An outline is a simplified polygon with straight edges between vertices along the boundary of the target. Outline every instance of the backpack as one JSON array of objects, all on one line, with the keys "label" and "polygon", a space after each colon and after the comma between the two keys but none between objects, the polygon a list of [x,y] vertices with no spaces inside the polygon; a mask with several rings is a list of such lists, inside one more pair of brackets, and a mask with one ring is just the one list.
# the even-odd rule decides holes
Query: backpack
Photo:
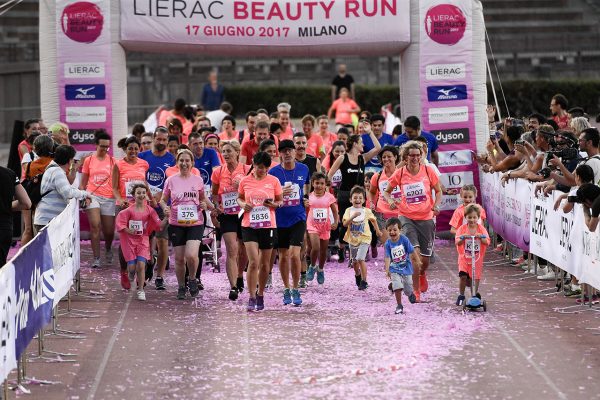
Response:
[{"label": "backpack", "polygon": [[30,166],[31,162],[28,162],[26,171],[25,178],[21,183],[23,187],[27,193],[31,201],[33,206],[37,205],[43,197],[47,195],[51,191],[48,191],[42,194],[41,191],[41,183],[43,175],[45,171],[32,177],[29,177],[30,173]]}]

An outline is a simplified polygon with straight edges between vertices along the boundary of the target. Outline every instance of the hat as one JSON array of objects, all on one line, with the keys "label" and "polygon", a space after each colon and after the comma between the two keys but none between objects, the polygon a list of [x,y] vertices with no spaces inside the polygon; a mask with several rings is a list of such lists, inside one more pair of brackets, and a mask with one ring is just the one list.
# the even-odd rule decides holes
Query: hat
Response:
[{"label": "hat", "polygon": [[288,139],[284,139],[286,140],[282,140],[279,144],[278,151],[280,151],[280,152],[287,149],[295,149],[295,146],[293,141]]}]

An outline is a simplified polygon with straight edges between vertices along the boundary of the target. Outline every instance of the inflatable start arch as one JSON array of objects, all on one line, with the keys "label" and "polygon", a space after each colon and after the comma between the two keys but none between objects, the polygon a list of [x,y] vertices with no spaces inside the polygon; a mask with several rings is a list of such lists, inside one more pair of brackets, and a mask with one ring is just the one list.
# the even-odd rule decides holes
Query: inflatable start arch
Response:
[{"label": "inflatable start arch", "polygon": [[[127,134],[127,105],[125,49],[152,52],[177,52],[244,57],[269,56],[400,55],[400,91],[402,116],[415,115],[420,117],[423,129],[435,133],[440,144],[440,167],[445,185],[451,188],[478,181],[477,165],[472,161],[471,152],[484,148],[488,135],[486,105],[486,60],[482,6],[477,0],[172,0],[40,0],[40,54],[42,117],[46,120],[67,122],[74,136],[72,143],[80,150],[93,149],[93,130],[104,127],[116,140]],[[445,196],[443,209],[455,209],[457,199],[453,196]]]}]

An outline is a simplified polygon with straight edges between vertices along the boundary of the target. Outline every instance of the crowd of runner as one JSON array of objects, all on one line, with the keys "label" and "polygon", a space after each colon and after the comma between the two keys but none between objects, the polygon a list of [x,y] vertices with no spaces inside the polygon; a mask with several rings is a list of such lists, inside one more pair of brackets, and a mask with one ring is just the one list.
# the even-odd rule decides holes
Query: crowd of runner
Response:
[{"label": "crowd of runner", "polygon": [[[290,105],[282,102],[272,114],[263,109],[247,112],[244,129],[237,129],[228,102],[207,115],[188,115],[184,101],[178,99],[173,110],[160,111],[155,131],[146,133],[140,123],[135,126],[132,134],[117,143],[123,155],[109,155],[113,138],[102,129],[95,133],[96,151],[76,161],[74,152],[62,156],[61,166],[52,156],[68,143],[53,149],[37,120],[26,124],[26,137],[19,147],[25,182],[43,172],[40,199],[33,210],[24,210],[23,245],[52,218],[45,215],[52,202],[77,197],[88,215],[93,255],[93,269],[113,264],[113,236],[119,234],[118,258],[121,270],[121,287],[128,289],[137,282],[137,299],[146,300],[145,286],[153,279],[156,290],[166,290],[165,273],[169,267],[169,245],[173,248],[178,300],[196,296],[203,287],[201,279],[205,235],[214,230],[218,250],[224,243],[226,272],[230,287],[227,297],[234,302],[246,288],[249,311],[263,310],[265,289],[272,285],[273,266],[277,262],[283,286],[282,304],[302,305],[301,289],[316,279],[318,285],[325,283],[327,259],[348,264],[354,271],[357,290],[368,289],[369,257],[378,257],[378,247],[383,247],[386,270],[397,301],[396,313],[402,313],[402,291],[412,303],[418,303],[428,288],[427,272],[433,252],[437,214],[444,194],[458,194],[442,186],[437,165],[437,139],[421,129],[419,118],[410,115],[393,135],[383,132],[385,117],[361,110],[344,88],[325,116],[304,115],[298,128],[291,126]],[[524,178],[542,182],[544,192],[600,179],[600,161],[593,161],[599,145],[598,131],[562,110],[563,96],[553,97],[553,120],[534,113],[526,121],[508,119],[497,125],[493,106],[488,109],[492,131],[487,154],[477,157],[484,171],[506,171],[503,179]],[[459,193],[463,203],[454,213],[451,224],[456,237],[460,283],[457,305],[465,303],[464,289],[473,283],[477,292],[489,236],[483,225],[486,210],[475,204],[477,189],[467,184]],[[45,192],[55,190],[45,180],[52,163],[63,168],[63,182],[73,182],[77,169],[82,173],[78,189],[47,196]],[[562,164],[561,154],[551,157],[545,155],[568,140],[578,141],[582,151],[587,151],[590,159]],[[587,223],[596,224],[600,207],[591,207],[598,194],[586,194],[584,185],[566,201],[576,196],[593,211]],[[61,125],[52,127],[60,141],[67,127]],[[475,276],[471,276],[471,257],[477,257]],[[574,276],[569,291],[579,290]],[[591,175],[577,164],[590,165]],[[555,167],[546,174],[539,173],[550,166]],[[358,122],[353,123],[352,114],[358,114]]]}]

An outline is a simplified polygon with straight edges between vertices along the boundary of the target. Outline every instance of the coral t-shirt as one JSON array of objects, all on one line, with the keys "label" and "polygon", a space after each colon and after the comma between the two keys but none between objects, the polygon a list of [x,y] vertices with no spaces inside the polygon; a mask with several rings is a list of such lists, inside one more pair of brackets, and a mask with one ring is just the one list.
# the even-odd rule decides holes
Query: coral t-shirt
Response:
[{"label": "coral t-shirt", "polygon": [[333,102],[332,107],[335,111],[335,120],[336,124],[352,124],[352,112],[349,110],[357,109],[358,107],[357,103],[351,99],[347,99],[345,102],[340,98]]},{"label": "coral t-shirt", "polygon": [[337,134],[328,131],[326,137],[323,137],[320,132],[319,135],[323,140],[323,144],[325,149],[325,153],[328,154],[331,150],[332,146],[335,141],[337,141]]},{"label": "coral t-shirt", "polygon": [[242,195],[247,203],[254,207],[250,212],[244,212],[242,222],[242,227],[249,227],[258,229],[263,228],[276,228],[276,214],[273,208],[263,206],[265,199],[275,199],[275,196],[282,195],[282,188],[278,179],[271,175],[266,175],[262,180],[257,180],[253,173],[241,179],[238,189],[240,195]]},{"label": "coral t-shirt", "polygon": [[[459,270],[468,273],[470,277],[472,270],[472,248],[473,244],[471,238],[466,238],[462,244],[456,244],[458,256],[458,262]],[[476,238],[474,242],[475,246],[475,279],[480,279],[482,272],[484,259],[487,247],[487,245],[481,243],[481,239]],[[458,228],[455,234],[455,241],[456,243],[460,240],[460,236],[463,235],[467,236],[471,235],[468,224],[464,224]],[[486,235],[489,239],[489,235],[486,229],[481,224],[477,224],[475,235]]]},{"label": "coral t-shirt", "polygon": [[113,167],[115,163],[113,159],[110,155],[106,155],[103,160],[99,160],[95,154],[85,158],[81,172],[88,175],[88,181],[85,190],[94,195],[106,198],[114,198],[112,183],[112,177]]},{"label": "coral t-shirt", "polygon": [[204,181],[200,176],[192,175],[184,178],[179,173],[167,178],[163,191],[163,195],[171,200],[171,210],[169,220],[169,224],[179,226],[195,226],[202,225],[204,221],[203,218],[202,210],[199,206],[201,201],[205,200],[204,187]]},{"label": "coral t-shirt", "polygon": [[433,202],[432,189],[439,181],[438,176],[427,166],[421,164],[419,172],[415,175],[411,175],[406,166],[396,171],[389,180],[389,184],[393,187],[399,187],[401,194],[401,201],[397,204],[399,215],[403,216],[412,220],[429,220],[433,219]]},{"label": "coral t-shirt", "polygon": [[320,159],[322,154],[325,154],[325,147],[322,139],[320,135],[313,133],[309,139],[307,140],[307,144],[306,153],[312,156]]},{"label": "coral t-shirt", "polygon": [[[465,205],[463,204],[456,209],[453,214],[449,223],[451,227],[456,229],[462,225],[467,223],[464,213]],[[481,224],[487,218],[485,210],[482,206],[478,205],[480,210],[480,220],[477,222]]]},{"label": "coral t-shirt", "polygon": [[[376,211],[382,214],[386,218],[397,217],[399,213],[398,208],[394,209],[391,209],[388,203],[385,199],[382,194],[387,188],[389,184],[389,180],[392,176],[387,176],[384,170],[379,173],[374,174],[372,178],[370,183],[372,188],[376,188],[375,199],[376,197]],[[401,199],[401,193],[400,188],[396,187],[391,193],[391,197],[397,200],[397,201]]]},{"label": "coral t-shirt", "polygon": [[220,140],[223,141],[227,141],[234,140],[239,141],[239,134],[236,130],[232,131],[232,135],[233,136],[229,137],[227,131],[223,131],[218,134]]},{"label": "coral t-shirt", "polygon": [[146,174],[149,168],[149,164],[145,160],[137,158],[135,164],[130,164],[123,159],[117,161],[116,165],[119,171],[119,191],[122,198],[128,198],[132,199],[133,197],[130,193],[131,185],[138,182],[146,183]]},{"label": "coral t-shirt", "polygon": [[284,131],[280,134],[279,140],[293,140],[294,131],[293,130],[291,126],[292,125],[288,125]]},{"label": "coral t-shirt", "polygon": [[313,191],[309,196],[309,208],[307,211],[307,230],[315,232],[328,232],[331,228],[330,209],[331,205],[336,203],[336,199],[330,192],[326,192],[323,196],[319,197]]},{"label": "coral t-shirt", "polygon": [[223,165],[213,170],[211,179],[214,185],[218,185],[218,190],[217,192],[225,214],[237,214],[240,210],[239,204],[237,203],[238,193],[238,188],[241,181],[248,173],[250,169],[250,166],[239,163],[233,171],[229,171],[227,165]]}]

